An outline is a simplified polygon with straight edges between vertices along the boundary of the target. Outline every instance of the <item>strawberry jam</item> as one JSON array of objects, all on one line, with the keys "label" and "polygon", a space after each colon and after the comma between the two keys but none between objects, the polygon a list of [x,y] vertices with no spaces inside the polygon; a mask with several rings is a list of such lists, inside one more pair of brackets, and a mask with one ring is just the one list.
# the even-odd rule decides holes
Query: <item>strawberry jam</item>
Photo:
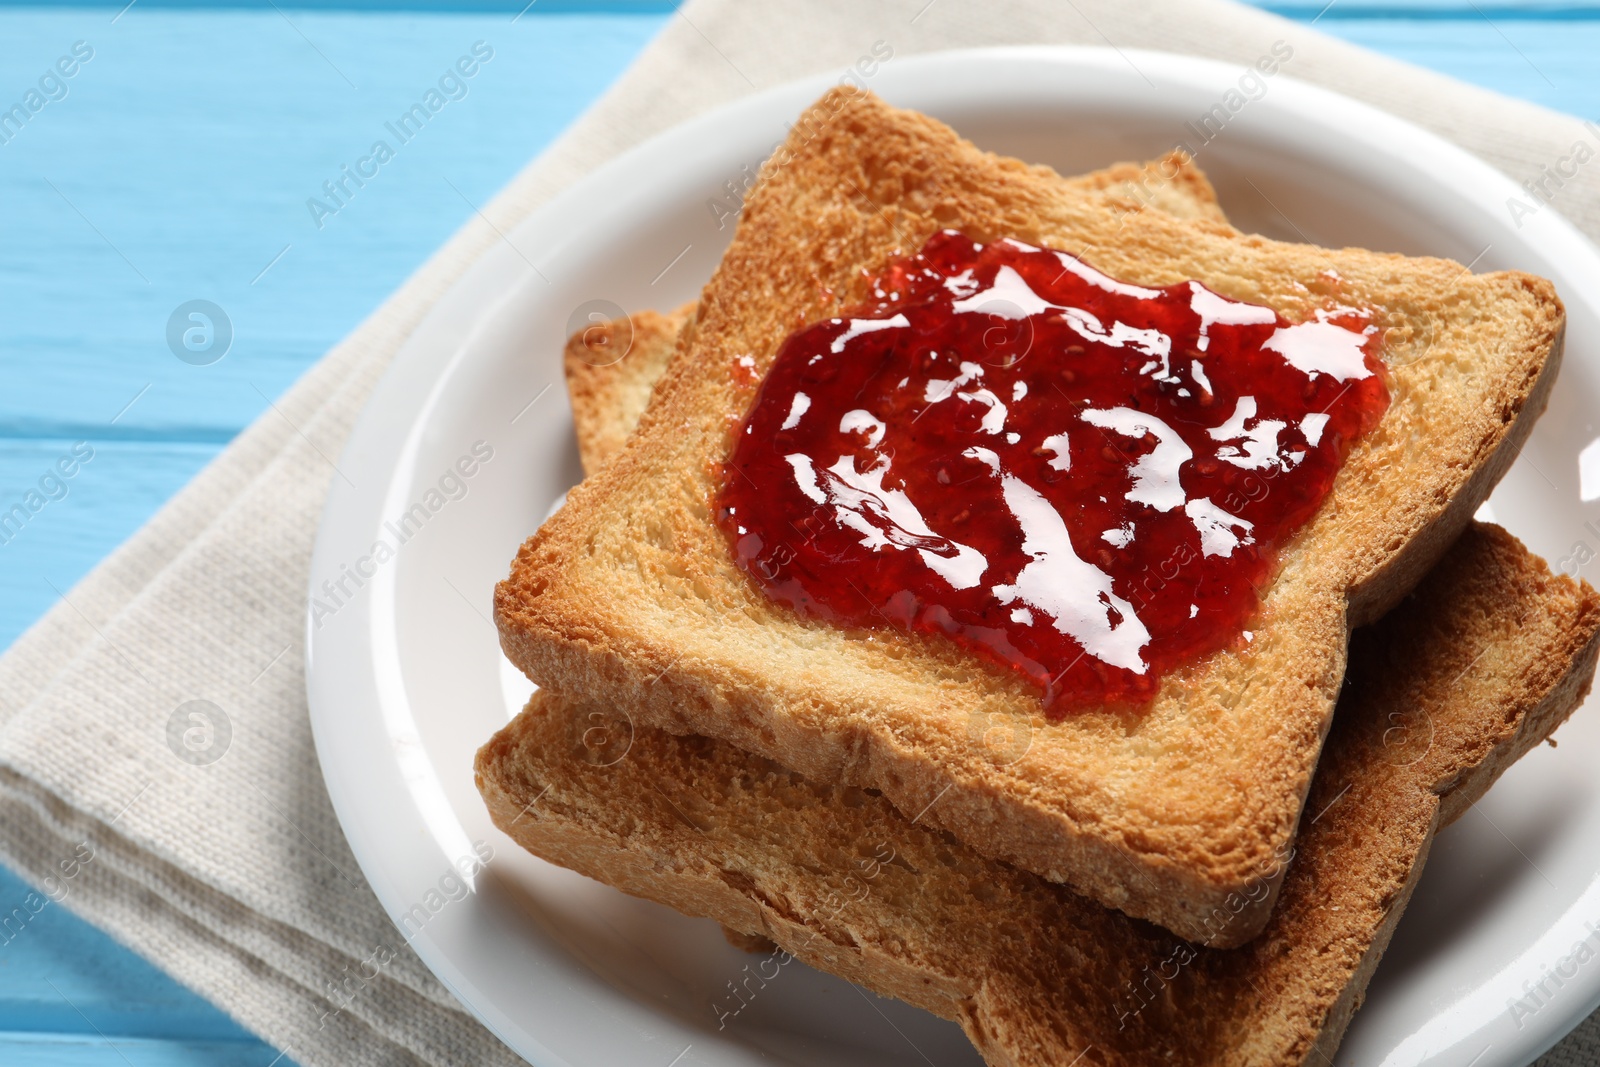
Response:
[{"label": "strawberry jam", "polygon": [[1364,312],[1340,307],[1295,324],[1266,307],[1225,298],[1195,282],[1150,289],[1112,279],[1069,254],[1005,239],[984,245],[947,230],[874,280],[872,303],[799,329],[786,340],[763,380],[722,471],[716,514],[739,563],[768,595],[806,616],[857,626],[892,626],[941,635],[1035,681],[1052,718],[1084,707],[1148,703],[1165,672],[1242,641],[1275,566],[1275,550],[1318,511],[1354,441],[1378,422],[1389,401],[1376,330]]}]

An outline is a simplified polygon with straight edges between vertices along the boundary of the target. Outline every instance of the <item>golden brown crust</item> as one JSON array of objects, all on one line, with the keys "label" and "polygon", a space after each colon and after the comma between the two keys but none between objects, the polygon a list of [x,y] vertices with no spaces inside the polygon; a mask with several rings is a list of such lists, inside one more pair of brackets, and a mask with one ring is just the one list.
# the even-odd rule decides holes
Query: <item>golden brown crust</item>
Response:
[{"label": "golden brown crust", "polygon": [[1066,181],[1067,186],[1076,185],[1107,194],[1131,206],[1155,208],[1177,218],[1209,220],[1224,225],[1229,224],[1209,180],[1188,154],[1175,149],[1160,159],[1141,163],[1122,163]]},{"label": "golden brown crust", "polygon": [[648,309],[623,318],[593,325],[570,336],[563,351],[563,363],[581,459],[586,475],[597,471],[605,458],[619,450],[637,424],[657,380],[666,368],[681,330],[696,309],[693,301],[666,315]]},{"label": "golden brown crust", "polygon": [[[1548,282],[1511,272],[1474,276],[1450,261],[1281,244],[1204,219],[1188,221],[1063,189],[1060,178],[980,152],[929,118],[891,109],[867,94],[831,94],[821,105],[833,118],[798,128],[749,199],[738,230],[631,444],[524,545],[495,598],[503,649],[535,682],[631,707],[642,721],[679,733],[706,733],[780,760],[815,779],[868,785],[980,848],[1188,936],[1204,936],[1203,921],[1291,844],[1341,680],[1349,625],[1399,596],[1449,543],[1526,432],[1554,373],[1563,312]],[[1089,714],[1047,724],[1035,693],[1019,679],[935,639],[806,623],[766,599],[737,569],[708,508],[716,464],[752,388],[735,371],[738,357],[753,356],[759,373],[792,327],[858,301],[861,272],[948,225],[984,240],[1006,235],[1081,253],[1111,275],[1156,286],[1197,278],[1225,295],[1270,305],[1298,320],[1336,300],[1371,308],[1390,338],[1393,401],[1382,422],[1352,453],[1327,504],[1286,549],[1251,643],[1172,674],[1143,715]],[[1271,891],[1231,925],[1230,936],[1244,941],[1266,922]]]},{"label": "golden brown crust", "polygon": [[[584,474],[593,475],[610,455],[618,451],[636,427],[656,383],[670,362],[680,330],[692,317],[697,303],[692,301],[665,315],[649,310],[585,328],[573,334],[566,343],[563,363]],[[1130,206],[1151,207],[1181,218],[1201,218],[1227,223],[1210,182],[1187,154],[1178,149],[1161,158],[1144,163],[1121,163],[1066,181],[1070,187],[1112,195]]]},{"label": "golden brown crust", "polygon": [[[821,785],[721,742],[648,729],[602,709],[608,730],[593,732],[595,706],[542,693],[478,754],[478,782],[497,824],[533,852],[627,890],[776,942],[785,953],[961,1022],[990,1064],[1040,1067],[1083,1061],[1110,1067],[1322,1064],[1331,1057],[1419,875],[1434,830],[1569,715],[1588,689],[1600,643],[1600,598],[1586,585],[1557,576],[1497,527],[1471,528],[1406,602],[1353,643],[1350,675],[1276,911],[1259,939],[1232,951],[1193,945],[975,852],[860,788]],[[737,1000],[706,1007],[731,1026]]]}]

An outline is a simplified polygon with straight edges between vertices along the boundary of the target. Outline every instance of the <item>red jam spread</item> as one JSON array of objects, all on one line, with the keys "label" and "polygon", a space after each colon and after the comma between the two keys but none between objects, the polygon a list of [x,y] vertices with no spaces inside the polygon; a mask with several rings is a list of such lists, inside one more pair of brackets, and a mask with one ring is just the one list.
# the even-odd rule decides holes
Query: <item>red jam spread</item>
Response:
[{"label": "red jam spread", "polygon": [[1279,547],[1317,512],[1353,442],[1378,422],[1389,401],[1376,330],[1365,311],[1338,307],[1296,324],[1266,307],[1225,298],[1195,282],[1150,289],[1109,278],[1071,255],[1010,240],[981,244],[947,230],[873,280],[871,304],[804,327],[789,336],[763,380],[722,471],[716,514],[740,564],[767,594],[803,615],[861,627],[888,625],[942,635],[1037,682],[1051,717],[1091,706],[1142,704],[1152,699],[1165,672],[1244,640]]}]

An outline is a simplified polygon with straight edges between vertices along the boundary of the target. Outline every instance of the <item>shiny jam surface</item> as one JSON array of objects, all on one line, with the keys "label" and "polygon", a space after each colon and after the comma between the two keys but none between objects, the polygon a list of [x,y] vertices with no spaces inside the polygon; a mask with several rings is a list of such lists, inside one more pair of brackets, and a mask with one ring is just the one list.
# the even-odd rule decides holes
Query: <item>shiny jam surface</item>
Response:
[{"label": "shiny jam surface", "polygon": [[1253,636],[1246,630],[1274,569],[1275,549],[1312,517],[1329,492],[1352,443],[1379,420],[1389,401],[1376,330],[1363,310],[1334,308],[1296,325],[1266,307],[1223,298],[1193,281],[1154,290],[1114,280],[1068,254],[1004,239],[984,245],[947,230],[873,280],[873,303],[799,329],[787,339],[763,380],[721,472],[716,515],[740,565],[769,596],[804,615],[855,626],[891,626],[942,635],[1037,682],[1051,717],[1091,706],[1135,706],[1153,699],[1163,673]]}]

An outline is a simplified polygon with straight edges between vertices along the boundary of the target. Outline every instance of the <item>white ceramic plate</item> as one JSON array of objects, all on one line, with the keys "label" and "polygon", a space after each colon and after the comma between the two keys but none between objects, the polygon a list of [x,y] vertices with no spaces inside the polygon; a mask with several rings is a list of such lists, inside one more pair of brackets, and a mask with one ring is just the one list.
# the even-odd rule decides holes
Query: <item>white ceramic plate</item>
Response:
[{"label": "white ceramic plate", "polygon": [[[750,958],[725,945],[716,927],[625,896],[524,855],[490,825],[471,779],[473,750],[518,709],[532,687],[502,660],[489,618],[491,591],[517,547],[580,476],[558,357],[575,312],[596,299],[630,309],[670,309],[699,291],[731,233],[706,205],[779,142],[788,123],[833,80],[823,77],[755,96],[667,132],[608,165],[537,213],[486,254],[442,299],[397,356],[342,454],[315,552],[312,593],[351,567],[375,574],[330,616],[308,620],[310,705],[318,750],[331,796],[364,872],[392,917],[410,910],[477,841],[495,850],[473,893],[436,913],[411,943],[461,1000],[513,1048],[537,1065],[970,1064],[979,1062],[956,1026],[794,965],[721,1030],[715,1012]],[[1595,437],[1600,384],[1600,255],[1547,207],[1515,224],[1506,201],[1522,191],[1496,171],[1428,133],[1340,96],[1277,76],[1206,145],[1187,127],[1240,82],[1242,70],[1185,57],[1091,49],[1021,48],[892,59],[867,81],[889,102],[933,114],[983,146],[1074,173],[1190,143],[1237,225],[1276,237],[1452,257],[1479,270],[1519,267],[1554,279],[1570,311],[1566,361],[1547,415],[1491,502],[1495,515],[1551,561],[1600,551],[1600,506],[1580,502],[1579,454]],[[1600,718],[1592,707],[1560,731],[1560,748],[1534,751],[1436,844],[1420,888],[1339,1054],[1339,1064],[1524,1065],[1600,1003],[1600,938],[1585,924],[1600,913]],[[457,482],[448,475],[479,441],[493,456]],[[398,551],[382,564],[362,563],[380,540]],[[392,530],[420,502],[404,545]]]}]

